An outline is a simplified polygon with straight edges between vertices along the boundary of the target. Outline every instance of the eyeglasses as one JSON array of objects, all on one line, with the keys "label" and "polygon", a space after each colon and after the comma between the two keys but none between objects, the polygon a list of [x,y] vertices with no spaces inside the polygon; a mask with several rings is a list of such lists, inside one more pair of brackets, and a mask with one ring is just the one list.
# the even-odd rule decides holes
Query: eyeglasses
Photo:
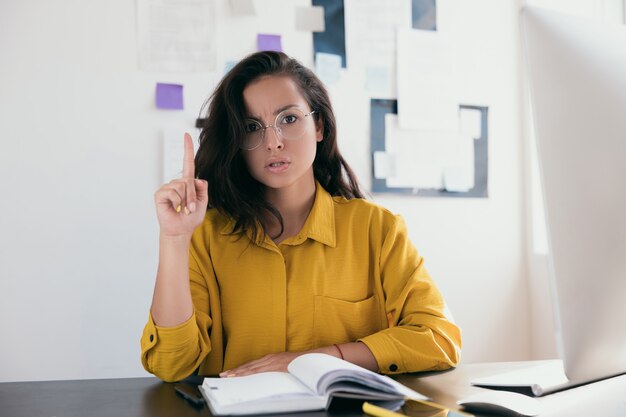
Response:
[{"label": "eyeglasses", "polygon": [[265,132],[270,127],[274,129],[277,135],[286,140],[295,141],[304,137],[307,129],[306,117],[310,116],[316,112],[315,110],[305,114],[304,112],[296,108],[290,108],[279,113],[276,117],[274,124],[266,125],[265,126],[258,121],[253,119],[245,119],[245,127],[246,136],[239,148],[250,151],[256,149],[263,143]]}]

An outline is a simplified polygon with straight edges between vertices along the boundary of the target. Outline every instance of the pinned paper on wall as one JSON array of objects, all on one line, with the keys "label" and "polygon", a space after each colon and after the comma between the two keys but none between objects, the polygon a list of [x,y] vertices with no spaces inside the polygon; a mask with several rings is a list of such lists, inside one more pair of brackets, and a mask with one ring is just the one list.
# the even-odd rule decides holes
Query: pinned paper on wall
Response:
[{"label": "pinned paper on wall", "polygon": [[160,109],[181,110],[184,108],[183,103],[183,85],[178,84],[158,83],[157,82],[155,94],[155,101],[156,107]]},{"label": "pinned paper on wall", "polygon": [[377,179],[385,179],[395,176],[395,167],[396,165],[394,156],[384,151],[375,151],[373,159],[374,173],[374,177]]},{"label": "pinned paper on wall", "polygon": [[252,16],[257,14],[257,12],[254,4],[254,0],[231,0],[229,1],[232,14],[236,16]]},{"label": "pinned paper on wall", "polygon": [[323,53],[320,52],[315,54],[315,70],[316,74],[320,79],[323,82],[328,85],[334,84],[340,80],[341,74],[341,56],[333,54]]},{"label": "pinned paper on wall", "polygon": [[[451,130],[401,129],[397,115],[398,105],[397,100],[371,99],[370,125],[372,159],[372,193],[391,193],[427,197],[488,198],[488,107],[460,105],[459,118],[461,111],[476,112],[480,115],[480,119],[472,118],[473,122],[480,120],[480,127],[473,130],[471,134],[461,129]],[[478,132],[477,138],[471,137]]]},{"label": "pinned paper on wall", "polygon": [[401,129],[458,129],[458,115],[459,102],[456,95],[459,90],[456,85],[453,69],[454,65],[454,45],[449,39],[439,32],[434,32],[400,28],[397,33],[398,37],[398,60],[397,64],[398,86],[398,113]]},{"label": "pinned paper on wall", "polygon": [[366,90],[369,92],[376,92],[391,91],[391,81],[396,78],[389,73],[390,69],[387,67],[375,67],[369,66],[365,68],[366,74]]},{"label": "pinned paper on wall", "polygon": [[446,160],[443,169],[443,188],[449,192],[466,192],[474,187],[474,162],[475,158],[474,151],[474,138],[462,132],[459,132],[455,146],[448,160]]},{"label": "pinned paper on wall", "polygon": [[436,30],[436,0],[412,0],[412,26],[414,29],[431,30]]},{"label": "pinned paper on wall", "polygon": [[454,130],[443,131],[413,130],[401,129],[398,120],[398,116],[394,114],[385,114],[385,134],[386,152],[394,157],[395,171],[394,176],[385,178],[388,187],[396,187],[443,189],[443,171],[447,162],[456,157],[455,153],[457,149],[458,132]]},{"label": "pinned paper on wall", "polygon": [[137,0],[137,23],[139,66],[142,70],[187,72],[191,71],[213,71],[216,65],[215,22],[214,2],[203,0],[168,0],[167,2],[158,0]]},{"label": "pinned paper on wall", "polygon": [[312,0],[312,5],[323,7],[324,17],[324,27],[333,30],[326,30],[322,32],[313,32],[313,48],[315,54],[320,52],[338,55],[342,58],[342,67],[346,67],[345,23],[344,14],[344,5],[343,0]]},{"label": "pinned paper on wall", "polygon": [[163,145],[162,150],[163,159],[162,160],[162,182],[167,183],[174,179],[181,178],[182,173],[184,150],[184,134],[188,133],[192,136],[194,147],[194,155],[197,148],[197,131],[189,131],[189,129],[184,127],[179,128],[169,128],[163,129],[162,134]]},{"label": "pinned paper on wall", "polygon": [[460,131],[464,134],[474,139],[480,138],[481,134],[481,124],[482,114],[480,110],[476,109],[461,108],[459,111],[459,115]]},{"label": "pinned paper on wall", "polygon": [[370,97],[389,98],[396,98],[397,94],[396,79],[396,56],[397,52],[396,33],[397,28],[411,28],[411,0],[401,0],[382,2],[378,0],[345,0],[347,57],[351,68],[364,68],[369,70],[366,74],[367,80],[365,86]]},{"label": "pinned paper on wall", "polygon": [[282,52],[282,48],[281,35],[269,34],[257,34],[257,51],[273,51]]},{"label": "pinned paper on wall", "polygon": [[[470,177],[470,172],[462,167],[446,167],[443,173],[443,181],[444,189],[448,192],[467,192],[474,186],[473,177]],[[473,171],[471,173],[473,176]]]},{"label": "pinned paper on wall", "polygon": [[320,6],[312,6],[310,7],[296,7],[295,11],[296,15],[296,30],[302,31],[319,32],[325,32],[324,7]]}]

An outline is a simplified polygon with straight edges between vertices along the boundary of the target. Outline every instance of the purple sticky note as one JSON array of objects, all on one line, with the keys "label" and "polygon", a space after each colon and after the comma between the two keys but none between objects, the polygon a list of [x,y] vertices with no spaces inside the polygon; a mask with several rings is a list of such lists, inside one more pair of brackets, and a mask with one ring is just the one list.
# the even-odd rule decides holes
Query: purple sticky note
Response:
[{"label": "purple sticky note", "polygon": [[157,83],[156,88],[156,107],[160,109],[183,109],[183,85],[175,84]]},{"label": "purple sticky note", "polygon": [[281,39],[281,35],[263,34],[257,34],[257,51],[275,51],[282,52]]}]

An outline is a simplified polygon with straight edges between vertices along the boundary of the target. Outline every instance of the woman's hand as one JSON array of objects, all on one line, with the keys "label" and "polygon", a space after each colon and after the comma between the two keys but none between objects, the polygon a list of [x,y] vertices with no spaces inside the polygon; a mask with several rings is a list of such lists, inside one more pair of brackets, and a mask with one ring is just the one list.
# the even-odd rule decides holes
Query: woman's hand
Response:
[{"label": "woman's hand", "polygon": [[309,353],[321,353],[336,357],[373,371],[378,372],[378,364],[371,350],[362,342],[352,342],[338,345],[332,345],[307,351],[295,352],[284,352],[267,355],[257,360],[252,361],[233,369],[219,373],[220,377],[244,376],[261,372],[278,371],[283,372],[287,372],[287,367],[291,361],[300,356]]},{"label": "woman's hand", "polygon": [[185,132],[184,143],[183,176],[164,185],[155,192],[155,204],[162,237],[190,237],[196,227],[201,224],[205,216],[208,200],[207,181],[195,179],[195,170],[192,137]]},{"label": "woman's hand", "polygon": [[269,354],[259,359],[252,361],[233,369],[220,373],[219,377],[229,377],[250,375],[261,372],[267,372],[274,371],[287,372],[287,367],[290,362],[299,356],[310,352],[280,352],[282,353]]}]

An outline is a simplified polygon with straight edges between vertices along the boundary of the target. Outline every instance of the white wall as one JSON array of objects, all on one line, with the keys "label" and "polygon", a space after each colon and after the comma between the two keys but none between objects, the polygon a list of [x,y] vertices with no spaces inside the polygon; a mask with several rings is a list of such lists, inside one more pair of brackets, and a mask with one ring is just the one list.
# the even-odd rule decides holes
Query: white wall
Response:
[{"label": "white wall", "polygon": [[[160,128],[193,123],[198,111],[221,74],[224,62],[253,51],[256,32],[286,33],[285,51],[311,65],[311,34],[294,30],[291,6],[309,4],[304,0],[258,2],[259,17],[230,18],[225,0],[217,0],[218,71],[212,73],[166,74],[138,71],[137,62],[134,1],[124,0],[92,1],[0,0],[0,302],[0,381],[119,377],[145,375],[139,363],[139,337],[149,309],[157,260],[157,228],[151,196],[160,183]],[[378,202],[405,216],[411,235],[424,257],[464,332],[464,362],[523,359],[530,358],[529,319],[525,265],[520,94],[516,0],[438,0],[440,24],[457,30],[465,103],[489,105],[489,199],[374,197]],[[339,122],[341,147],[365,185],[369,184],[368,101],[361,93],[359,76],[345,72],[341,83],[331,88]],[[184,83],[186,111],[181,112],[156,111],[153,106],[156,81]]]},{"label": "white wall", "polygon": [[496,0],[452,1],[438,1],[438,18],[455,29],[459,62],[465,64],[456,71],[463,80],[461,97],[466,104],[489,105],[489,199],[479,199],[375,198],[378,202],[404,215],[413,240],[424,256],[431,272],[441,287],[453,312],[463,331],[464,341],[463,362],[530,359],[528,295],[524,257],[524,217],[522,202],[521,156],[518,30],[517,2]]}]

